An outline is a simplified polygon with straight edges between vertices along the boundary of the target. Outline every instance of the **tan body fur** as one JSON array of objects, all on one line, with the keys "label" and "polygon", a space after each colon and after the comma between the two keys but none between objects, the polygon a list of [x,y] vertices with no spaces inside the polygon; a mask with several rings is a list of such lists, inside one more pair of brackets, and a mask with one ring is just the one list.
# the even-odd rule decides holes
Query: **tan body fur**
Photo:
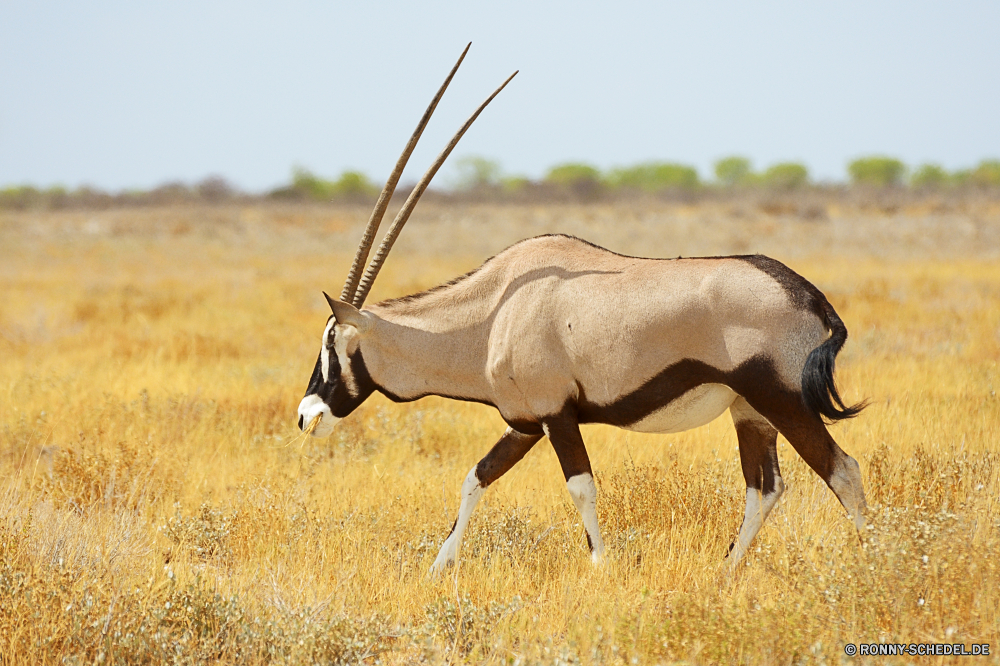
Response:
[{"label": "tan body fur", "polygon": [[[578,399],[581,389],[592,403],[611,404],[619,397],[636,390],[660,370],[685,358],[696,358],[725,371],[758,354],[770,355],[778,362],[782,378],[792,390],[797,388],[807,354],[828,336],[824,326],[812,313],[796,310],[776,280],[738,259],[688,259],[666,260],[624,257],[565,236],[546,236],[523,241],[497,256],[473,274],[445,288],[369,307],[374,333],[358,341],[372,378],[404,400],[431,394],[464,398],[494,404],[507,421],[533,421],[558,412],[568,400]],[[717,417],[737,396],[730,391],[729,403],[721,404],[707,420]],[[636,428],[645,431],[673,432],[679,429]],[[697,409],[699,401],[684,408]]]}]

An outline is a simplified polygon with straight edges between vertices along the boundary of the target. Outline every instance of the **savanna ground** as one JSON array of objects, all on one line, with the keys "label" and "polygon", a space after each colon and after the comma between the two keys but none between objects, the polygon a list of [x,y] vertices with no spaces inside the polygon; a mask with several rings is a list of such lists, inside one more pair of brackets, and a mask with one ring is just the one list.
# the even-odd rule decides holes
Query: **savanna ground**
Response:
[{"label": "savanna ground", "polygon": [[[432,398],[400,406],[374,396],[325,440],[298,438],[294,414],[316,357],[327,310],[320,289],[338,294],[367,209],[264,205],[0,214],[0,663],[673,663],[864,663],[844,656],[845,643],[991,643],[992,664],[1000,653],[1000,400],[1000,205],[988,202],[942,209],[926,203],[889,211],[829,207],[817,215],[723,204],[468,205],[426,206],[415,215],[375,286],[371,301],[428,287],[466,271],[517,239],[544,232],[570,232],[622,252],[655,256],[763,252],[785,261],[827,293],[852,333],[838,364],[838,381],[848,400],[872,399],[862,416],[831,428],[842,447],[859,460],[873,513],[862,543],[833,495],[782,439],[778,445],[788,489],[735,576],[726,576],[722,558],[742,519],[744,492],[735,436],[728,414],[692,433],[648,437],[596,426],[584,427],[599,486],[599,512],[609,552],[603,567],[591,566],[579,517],[568,496],[555,455],[544,440],[487,493],[469,528],[459,567],[438,580],[426,574],[456,515],[462,478],[505,428],[490,408]],[[940,662],[945,658],[879,657],[868,663]]]}]

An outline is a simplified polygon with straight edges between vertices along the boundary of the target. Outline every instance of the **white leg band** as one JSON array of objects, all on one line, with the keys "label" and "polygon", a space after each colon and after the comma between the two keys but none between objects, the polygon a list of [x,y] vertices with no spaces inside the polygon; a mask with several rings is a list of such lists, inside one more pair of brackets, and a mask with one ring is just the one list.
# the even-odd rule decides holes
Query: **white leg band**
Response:
[{"label": "white leg band", "polygon": [[734,568],[747,552],[751,543],[758,533],[767,517],[784,491],[784,484],[780,477],[775,477],[775,489],[769,495],[764,495],[756,488],[747,488],[746,506],[744,519],[737,538],[729,555],[731,569]]},{"label": "white leg band", "polygon": [[567,488],[576,506],[580,512],[592,551],[592,560],[597,563],[603,556],[605,549],[601,536],[597,517],[596,506],[597,490],[592,476],[589,472],[571,477],[567,482]]},{"label": "white leg band", "polygon": [[485,490],[476,475],[476,467],[473,467],[468,474],[462,486],[462,496],[458,518],[451,533],[442,546],[436,559],[431,568],[431,573],[439,573],[456,562],[462,537],[477,504]]}]

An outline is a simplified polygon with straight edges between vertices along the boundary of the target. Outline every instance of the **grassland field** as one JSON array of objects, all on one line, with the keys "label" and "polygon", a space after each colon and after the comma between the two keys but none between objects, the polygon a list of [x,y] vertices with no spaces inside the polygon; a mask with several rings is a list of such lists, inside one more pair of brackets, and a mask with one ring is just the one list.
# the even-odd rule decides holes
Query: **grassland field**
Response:
[{"label": "grassland field", "polygon": [[[299,437],[294,414],[313,366],[328,310],[320,290],[339,293],[368,209],[287,204],[0,213],[0,664],[349,663],[625,664],[1000,663],[1000,205],[987,202],[944,211],[925,205],[890,211],[830,207],[818,218],[724,204],[692,206],[648,203],[591,205],[430,205],[417,208],[368,301],[411,293],[463,273],[518,239],[542,233],[571,233],[623,253],[664,256],[763,252],[785,262],[825,291],[852,333],[838,361],[838,382],[847,400],[871,399],[861,417],[830,428],[840,445],[860,462],[872,513],[861,539],[826,485],[779,439],[786,492],[734,576],[726,575],[722,559],[742,520],[744,491],[735,434],[728,414],[694,432],[651,437],[598,426],[583,427],[599,488],[598,511],[610,553],[596,568],[553,452],[544,440],[487,492],[468,530],[459,566],[440,579],[426,574],[455,517],[462,478],[505,429],[491,408],[431,398],[399,406],[374,395],[326,440]],[[845,643],[990,643],[990,657],[846,657]]]}]

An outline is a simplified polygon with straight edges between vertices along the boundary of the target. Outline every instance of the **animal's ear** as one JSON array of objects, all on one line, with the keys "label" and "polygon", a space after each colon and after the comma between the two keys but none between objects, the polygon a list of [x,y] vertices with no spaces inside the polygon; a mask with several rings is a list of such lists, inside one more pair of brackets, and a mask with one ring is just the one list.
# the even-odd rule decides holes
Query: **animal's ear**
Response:
[{"label": "animal's ear", "polygon": [[323,293],[331,308],[334,316],[338,324],[354,326],[360,333],[366,332],[370,326],[368,318],[352,305],[338,300],[334,299],[325,292]]}]

